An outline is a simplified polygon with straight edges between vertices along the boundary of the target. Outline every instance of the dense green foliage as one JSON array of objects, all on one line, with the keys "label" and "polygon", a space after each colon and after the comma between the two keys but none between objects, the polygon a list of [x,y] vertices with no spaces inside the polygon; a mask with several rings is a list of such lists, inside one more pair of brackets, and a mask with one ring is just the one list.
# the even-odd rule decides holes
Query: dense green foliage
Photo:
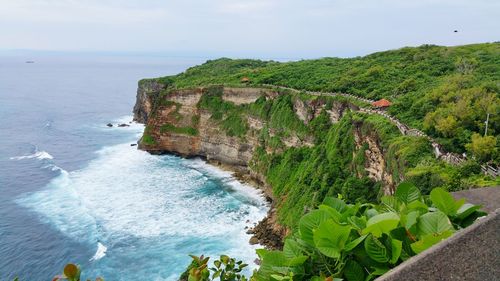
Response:
[{"label": "dense green foliage", "polygon": [[[273,138],[263,137],[264,146],[256,151],[252,164],[253,169],[265,175],[268,183],[272,186],[280,223],[292,228],[297,227],[298,220],[306,211],[318,206],[325,197],[341,195],[343,199],[350,203],[361,202],[376,202],[380,195],[381,184],[370,179],[366,173],[365,166],[365,151],[368,147],[365,141],[358,149],[354,140],[354,130],[358,130],[361,135],[377,141],[381,147],[384,158],[388,160],[388,168],[392,172],[394,182],[399,182],[400,178],[419,165],[436,165],[441,162],[434,159],[429,142],[425,138],[405,137],[400,135],[396,127],[385,119],[379,116],[360,114],[346,114],[337,124],[331,124],[324,114],[320,114],[308,124],[306,128],[311,134],[315,134],[315,145],[311,147],[292,147],[271,154],[267,153],[265,147],[273,147]],[[448,189],[458,189],[465,183],[465,177],[458,177],[455,183],[460,186],[452,188],[448,180],[448,174],[436,177],[440,180],[440,185]],[[422,181],[417,174],[408,179],[413,182],[421,182],[423,191],[428,193],[433,182]],[[457,169],[449,167],[452,172]]]},{"label": "dense green foliage", "polygon": [[[313,208],[327,196],[335,196],[340,193],[348,202],[354,202],[358,200],[375,201],[380,187],[365,176],[359,179],[356,172],[357,168],[364,171],[364,162],[359,164],[363,167],[354,166],[353,153],[364,154],[364,150],[360,151],[356,150],[352,132],[353,128],[352,117],[347,116],[337,124],[328,127],[328,129],[322,132],[323,136],[314,147],[289,148],[282,153],[268,155],[263,152],[256,155],[256,162],[265,169],[264,173],[269,184],[273,187],[273,191],[278,207],[278,212],[281,223],[288,226],[295,227],[298,220],[305,210]],[[311,125],[316,124],[311,121]]]},{"label": "dense green foliage", "polygon": [[[451,194],[439,188],[433,189],[429,196],[422,196],[418,188],[409,183],[401,183],[394,196],[383,196],[379,205],[363,203],[349,204],[342,200],[334,197],[326,197],[319,208],[308,213],[300,219],[298,232],[286,239],[283,251],[274,251],[261,249],[257,250],[261,263],[250,279],[256,281],[281,280],[338,280],[357,281],[372,280],[416,254],[447,238],[460,229],[468,226],[486,213],[479,211],[480,206],[466,203],[462,200],[454,200]],[[216,280],[212,279],[189,279],[192,280]],[[191,268],[192,274],[197,273]]]},{"label": "dense green foliage", "polygon": [[[192,261],[185,272],[180,276],[180,281],[207,281],[211,280],[230,281],[244,281],[249,280],[240,272],[249,265],[237,260],[226,255],[221,255],[219,260],[215,260],[213,263],[213,267],[208,268],[209,257],[191,255]],[[209,275],[211,271],[213,275]]]},{"label": "dense green foliage", "polygon": [[148,126],[147,125],[144,131],[143,135],[141,139],[141,143],[145,144],[146,145],[154,145],[156,144],[156,140],[154,138],[151,134],[151,128]]},{"label": "dense green foliage", "polygon": [[198,135],[198,131],[196,128],[190,127],[177,127],[171,124],[165,124],[160,127],[160,132],[162,133],[169,132],[194,136]]},{"label": "dense green foliage", "polygon": [[242,137],[246,134],[248,127],[241,114],[242,113],[237,106],[230,102],[228,102],[222,99],[223,89],[222,87],[209,87],[206,92],[201,98],[198,104],[198,108],[209,111],[213,120],[221,122],[221,128],[225,131],[228,136],[233,136]]},{"label": "dense green foliage", "polygon": [[[415,48],[408,48],[376,53],[367,56],[343,59],[339,58],[328,58],[282,63],[270,61],[221,59],[208,61],[203,65],[191,68],[182,74],[156,79],[174,88],[181,88],[213,84],[224,84],[239,85],[242,77],[248,77],[251,85],[274,84],[300,89],[330,92],[344,92],[373,99],[386,98],[394,102],[389,112],[409,125],[422,129],[435,138],[449,151],[464,152],[474,155],[481,161],[499,162],[500,102],[500,43],[490,43],[451,47],[425,45]],[[489,137],[485,140],[473,138],[474,134],[484,135],[486,117],[490,114],[488,132]]]}]

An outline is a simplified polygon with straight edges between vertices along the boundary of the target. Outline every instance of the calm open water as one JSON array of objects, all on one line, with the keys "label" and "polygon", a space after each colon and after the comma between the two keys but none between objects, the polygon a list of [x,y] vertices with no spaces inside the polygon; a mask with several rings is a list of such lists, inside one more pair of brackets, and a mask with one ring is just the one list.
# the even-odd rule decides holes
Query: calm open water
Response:
[{"label": "calm open water", "polygon": [[[106,280],[175,280],[190,261],[188,254],[206,254],[214,256],[225,252],[252,264],[255,246],[250,246],[244,228],[264,217],[267,210],[264,200],[257,191],[236,181],[229,174],[206,164],[200,160],[187,160],[172,156],[152,156],[131,146],[142,133],[143,125],[133,124],[128,128],[106,127],[107,123],[129,123],[132,119],[131,115],[138,79],[178,73],[203,60],[136,57],[72,57],[59,55],[28,56],[0,55],[0,280],[11,280],[17,275],[23,280],[49,280],[61,271],[65,263],[72,262],[82,265],[84,277],[104,276]],[[34,64],[26,64],[25,60],[35,60]]]}]

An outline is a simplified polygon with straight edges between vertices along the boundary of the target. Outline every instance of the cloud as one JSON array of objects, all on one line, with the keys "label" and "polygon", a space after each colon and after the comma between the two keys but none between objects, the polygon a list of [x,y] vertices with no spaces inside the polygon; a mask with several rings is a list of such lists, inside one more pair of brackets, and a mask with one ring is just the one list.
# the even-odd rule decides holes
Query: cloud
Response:
[{"label": "cloud", "polygon": [[[198,55],[208,53],[220,55],[257,56],[291,56],[304,57],[360,55],[379,50],[424,44],[441,44],[452,45],[499,40],[500,36],[500,0],[421,0],[417,1],[397,0],[146,0],[0,0],[0,48],[126,51],[181,53]],[[453,33],[453,29],[459,29],[460,33]]]},{"label": "cloud", "polygon": [[250,13],[264,13],[271,12],[273,8],[277,7],[281,1],[271,0],[254,0],[250,1],[246,0],[217,0],[213,2],[217,8],[218,12],[226,14],[242,14],[247,15]]},{"label": "cloud", "polygon": [[164,19],[169,16],[168,10],[164,9],[157,9],[153,7],[143,6],[123,5],[128,1],[124,1],[121,4],[116,1],[101,1],[85,0],[81,1],[71,0],[17,0],[13,1],[7,0],[0,0],[0,19],[3,21],[17,21],[39,23],[79,23],[102,24],[109,24],[113,25],[122,24],[134,24]]}]

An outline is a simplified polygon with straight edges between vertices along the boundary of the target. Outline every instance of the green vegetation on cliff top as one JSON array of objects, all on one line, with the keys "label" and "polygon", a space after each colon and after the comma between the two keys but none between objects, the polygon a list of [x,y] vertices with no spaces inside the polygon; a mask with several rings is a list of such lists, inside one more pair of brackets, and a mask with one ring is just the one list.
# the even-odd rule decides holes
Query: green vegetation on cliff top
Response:
[{"label": "green vegetation on cliff top", "polygon": [[[329,92],[342,92],[372,99],[386,98],[394,103],[388,111],[410,126],[421,129],[438,140],[448,151],[473,154],[482,162],[492,161],[498,164],[500,156],[500,113],[500,43],[486,43],[453,47],[445,47],[430,45],[381,52],[362,57],[348,58],[327,58],[281,63],[273,61],[220,59],[208,61],[200,66],[193,67],[178,75],[153,79],[174,88],[185,88],[215,84],[242,85],[240,81],[244,77],[248,77],[250,87],[266,84],[285,86],[298,89]],[[484,138],[485,122],[489,112],[488,134]]]}]

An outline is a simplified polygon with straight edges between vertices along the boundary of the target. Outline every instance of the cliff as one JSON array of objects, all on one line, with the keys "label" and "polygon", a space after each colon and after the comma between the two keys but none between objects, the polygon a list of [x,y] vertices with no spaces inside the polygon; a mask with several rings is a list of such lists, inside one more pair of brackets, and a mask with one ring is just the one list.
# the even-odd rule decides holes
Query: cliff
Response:
[{"label": "cliff", "polygon": [[[154,154],[171,153],[186,157],[201,157],[213,163],[229,166],[241,176],[256,181],[276,208],[270,212],[270,217],[263,223],[269,226],[260,228],[270,230],[282,238],[295,224],[294,219],[306,210],[315,206],[328,194],[342,194],[352,201],[363,200],[375,200],[379,194],[393,193],[395,184],[404,177],[399,174],[393,178],[393,170],[386,158],[390,149],[382,138],[397,137],[399,132],[394,126],[358,113],[358,106],[344,98],[320,97],[269,88],[247,88],[215,86],[186,89],[170,89],[165,85],[152,80],[140,83],[134,113],[134,120],[146,123],[146,129],[138,147]],[[323,182],[299,195],[294,196],[294,189],[289,187],[308,179],[298,179],[284,187],[286,177],[293,177],[289,172],[299,173],[297,166],[323,162],[320,168],[322,174],[312,176]],[[300,158],[289,171],[279,167],[289,163],[286,154],[305,154],[294,158]],[[319,160],[307,159],[313,156]]]}]

